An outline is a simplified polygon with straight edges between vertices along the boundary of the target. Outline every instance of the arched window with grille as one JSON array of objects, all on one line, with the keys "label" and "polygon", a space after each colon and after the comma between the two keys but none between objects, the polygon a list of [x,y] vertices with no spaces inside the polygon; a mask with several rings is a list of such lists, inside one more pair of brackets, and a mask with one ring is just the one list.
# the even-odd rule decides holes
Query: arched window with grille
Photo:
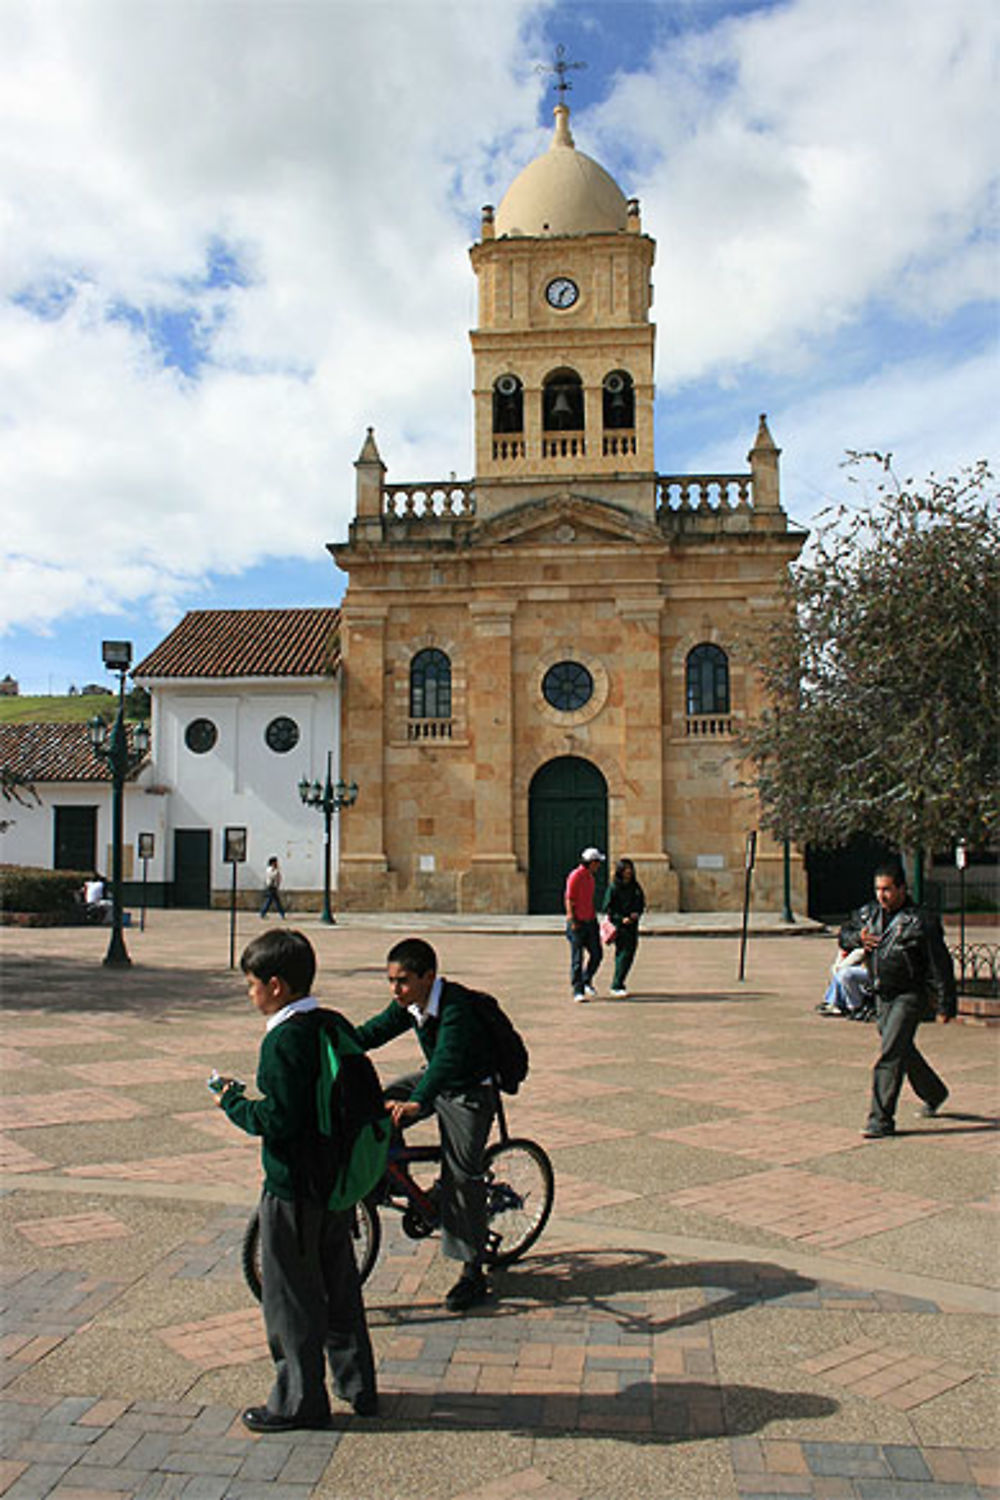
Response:
[{"label": "arched window with grille", "polygon": [[693,648],[688,655],[686,666],[686,710],[688,715],[728,715],[730,711],[730,682],[728,657],[720,647],[711,643],[701,643]]},{"label": "arched window with grille", "polygon": [[548,432],[577,431],[584,429],[584,395],[582,382],[579,375],[571,369],[564,368],[552,372],[545,378],[542,391],[543,431]]},{"label": "arched window with grille", "polygon": [[635,397],[633,379],[626,370],[612,370],[605,376],[602,384],[603,402],[603,425],[606,430],[632,429],[635,425]]},{"label": "arched window with grille", "polygon": [[451,681],[451,663],[447,654],[435,647],[420,650],[411,660],[410,670],[409,713],[411,738],[425,738],[450,737],[452,708]]},{"label": "arched window with grille", "polygon": [[493,434],[519,434],[523,432],[523,386],[521,380],[513,373],[505,373],[497,378],[493,385],[492,408]]}]

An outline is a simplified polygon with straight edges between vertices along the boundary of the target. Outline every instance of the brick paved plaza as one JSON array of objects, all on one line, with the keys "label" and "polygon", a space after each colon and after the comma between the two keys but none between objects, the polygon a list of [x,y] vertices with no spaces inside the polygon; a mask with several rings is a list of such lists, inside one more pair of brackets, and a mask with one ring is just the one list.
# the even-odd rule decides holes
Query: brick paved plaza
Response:
[{"label": "brick paved plaza", "polygon": [[[999,1497],[996,1306],[998,1031],[971,1025],[924,1028],[922,1043],[952,1090],[939,1119],[919,1120],[905,1090],[895,1140],[862,1141],[874,1028],[817,1016],[833,943],[800,923],[794,937],[767,923],[751,937],[746,982],[737,982],[738,932],[695,935],[682,918],[662,919],[641,945],[630,999],[595,1003],[570,1003],[566,944],[554,919],[424,919],[447,974],[498,993],[527,1037],[532,1074],[510,1109],[512,1131],[541,1140],[556,1166],[557,1200],[549,1229],[523,1262],[496,1277],[493,1302],[461,1319],[440,1307],[451,1277],[434,1241],[408,1241],[388,1213],[382,1255],[366,1290],[382,1395],[380,1418],[363,1422],[338,1404],[331,1431],[251,1438],[238,1412],[266,1396],[271,1376],[259,1313],[239,1274],[239,1241],[259,1183],[257,1148],[216,1111],[203,1083],[213,1066],[251,1079],[260,1027],[229,964],[228,914],[151,912],[146,932],[128,931],[132,970],[104,970],[105,930],[4,930],[0,1124],[4,1245],[1,1495],[17,1500],[657,1500],[968,1500]],[[331,929],[303,919],[320,952],[319,997],[359,1020],[385,1003],[384,950],[418,919],[350,916]],[[406,1038],[376,1056],[384,1078],[417,1060]],[[255,915],[240,913],[240,941],[261,929]]]}]

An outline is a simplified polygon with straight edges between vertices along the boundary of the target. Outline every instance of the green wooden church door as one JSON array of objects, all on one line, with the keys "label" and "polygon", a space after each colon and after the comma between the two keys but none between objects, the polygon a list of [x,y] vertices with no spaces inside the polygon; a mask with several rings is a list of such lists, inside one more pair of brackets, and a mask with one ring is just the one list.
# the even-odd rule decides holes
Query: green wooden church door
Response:
[{"label": "green wooden church door", "polygon": [[[563,894],[567,875],[578,862],[581,850],[591,844],[607,852],[607,785],[601,770],[580,757],[567,756],[551,760],[534,775],[529,791],[529,911],[533,913],[553,913],[563,911]],[[598,874],[598,900],[603,893],[606,877],[606,867]]]}]

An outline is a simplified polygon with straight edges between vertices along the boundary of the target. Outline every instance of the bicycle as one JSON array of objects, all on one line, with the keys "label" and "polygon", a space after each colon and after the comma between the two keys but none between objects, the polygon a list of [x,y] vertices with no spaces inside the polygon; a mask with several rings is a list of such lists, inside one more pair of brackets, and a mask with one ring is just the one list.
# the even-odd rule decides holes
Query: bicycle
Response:
[{"label": "bicycle", "polygon": [[[548,1222],[554,1199],[554,1173],[549,1157],[539,1143],[509,1134],[501,1093],[494,1084],[496,1103],[495,1121],[499,1139],[487,1149],[484,1160],[487,1186],[488,1235],[483,1259],[490,1268],[504,1267],[520,1258],[538,1239]],[[354,1206],[352,1232],[360,1282],[366,1282],[378,1258],[382,1235],[380,1209],[387,1208],[402,1214],[402,1231],[411,1239],[424,1239],[441,1226],[434,1184],[426,1187],[416,1180],[411,1169],[416,1166],[440,1167],[441,1144],[409,1145],[402,1140],[391,1145],[385,1175],[373,1191]],[[255,1208],[246,1226],[241,1249],[242,1270],[248,1287],[259,1302],[261,1294],[259,1216]]]}]

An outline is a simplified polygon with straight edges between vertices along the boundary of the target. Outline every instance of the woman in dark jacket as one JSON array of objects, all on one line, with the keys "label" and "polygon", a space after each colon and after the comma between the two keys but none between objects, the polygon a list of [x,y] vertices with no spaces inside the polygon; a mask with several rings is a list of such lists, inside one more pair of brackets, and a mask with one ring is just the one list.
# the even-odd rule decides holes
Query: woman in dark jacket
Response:
[{"label": "woman in dark jacket", "polygon": [[610,995],[623,998],[627,993],[625,982],[634,961],[638,942],[639,921],[645,906],[644,893],[636,878],[633,862],[626,857],[617,862],[613,878],[607,889],[602,910],[616,927],[614,975]]}]

